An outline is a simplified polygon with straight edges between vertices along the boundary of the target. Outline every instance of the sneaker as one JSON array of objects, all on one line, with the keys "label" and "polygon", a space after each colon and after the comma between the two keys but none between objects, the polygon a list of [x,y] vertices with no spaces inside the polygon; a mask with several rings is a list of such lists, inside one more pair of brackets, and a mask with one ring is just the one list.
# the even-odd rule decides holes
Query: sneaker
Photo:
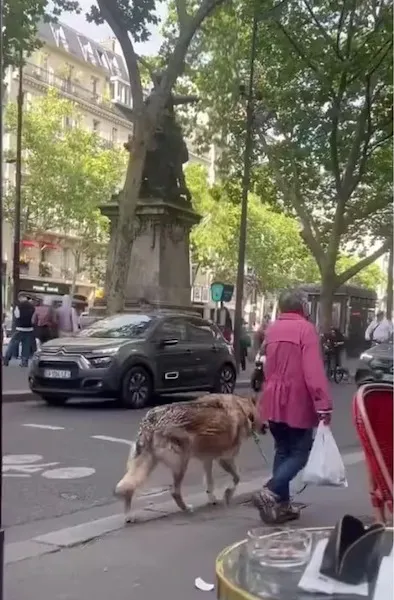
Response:
[{"label": "sneaker", "polygon": [[267,524],[273,524],[277,523],[280,507],[277,496],[267,488],[263,488],[260,492],[256,493],[253,497],[252,502],[259,512],[261,520]]}]

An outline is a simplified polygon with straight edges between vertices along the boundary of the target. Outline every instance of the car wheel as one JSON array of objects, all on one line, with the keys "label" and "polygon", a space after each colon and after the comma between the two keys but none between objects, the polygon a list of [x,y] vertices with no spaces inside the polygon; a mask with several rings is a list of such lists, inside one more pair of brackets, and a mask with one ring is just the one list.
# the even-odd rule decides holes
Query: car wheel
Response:
[{"label": "car wheel", "polygon": [[68,399],[68,397],[64,396],[50,395],[45,395],[40,397],[50,406],[64,406]]},{"label": "car wheel", "polygon": [[214,392],[218,393],[227,394],[232,394],[234,390],[236,381],[236,373],[232,365],[228,364],[224,364],[221,368],[217,376],[216,382],[214,388]]},{"label": "car wheel", "polygon": [[122,404],[128,407],[136,409],[144,408],[150,402],[153,392],[152,378],[149,372],[143,367],[139,366],[129,368],[123,379],[121,399]]}]

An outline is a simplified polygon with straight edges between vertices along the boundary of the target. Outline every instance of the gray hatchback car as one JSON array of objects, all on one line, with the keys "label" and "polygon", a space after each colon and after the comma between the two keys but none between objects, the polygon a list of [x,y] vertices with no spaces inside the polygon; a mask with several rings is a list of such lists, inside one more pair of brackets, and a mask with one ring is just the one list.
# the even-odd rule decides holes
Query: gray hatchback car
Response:
[{"label": "gray hatchback car", "polygon": [[55,339],[48,342],[34,355],[29,375],[29,384],[32,391],[43,398],[49,405],[63,405],[70,397],[114,397],[128,407],[141,408],[149,404],[154,394],[173,393],[204,390],[232,394],[236,381],[236,367],[232,348],[223,337],[216,325],[197,316],[167,311],[143,313],[126,313],[100,320],[80,332],[76,337]]}]

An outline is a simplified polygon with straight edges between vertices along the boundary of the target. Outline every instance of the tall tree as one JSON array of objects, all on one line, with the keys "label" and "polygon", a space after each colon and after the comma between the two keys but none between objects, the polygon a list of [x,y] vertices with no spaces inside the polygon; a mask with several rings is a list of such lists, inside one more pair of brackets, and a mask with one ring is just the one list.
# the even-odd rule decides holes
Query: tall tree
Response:
[{"label": "tall tree", "polygon": [[[124,175],[126,155],[123,149],[106,148],[97,134],[88,131],[82,127],[81,116],[72,102],[60,98],[53,89],[47,95],[34,99],[23,115],[23,147],[25,151],[24,166],[25,177],[22,189],[22,210],[21,227],[23,234],[37,234],[49,230],[75,237],[71,246],[75,256],[75,267],[73,275],[73,283],[80,272],[86,268],[86,261],[91,262],[93,257],[102,258],[102,251],[105,244],[108,226],[106,218],[101,216],[98,206],[120,187]],[[12,222],[14,212],[15,190],[12,185],[8,190],[5,200],[5,217]],[[6,117],[8,131],[15,133],[17,125],[17,111],[15,105],[9,105]]]},{"label": "tall tree", "polygon": [[[248,272],[245,282],[261,292],[272,292],[287,286],[312,280],[313,264],[311,264],[309,251],[299,235],[299,226],[294,218],[273,211],[268,205],[263,203],[254,193],[249,198],[248,233],[246,256]],[[229,283],[235,283],[238,257],[238,247],[240,220],[240,205],[232,201],[224,187],[219,184],[209,188],[205,169],[198,165],[190,165],[186,170],[186,177],[191,190],[195,209],[202,217],[201,222],[192,229],[191,238],[192,253],[194,265],[201,268],[209,269],[214,277]]]},{"label": "tall tree", "polygon": [[[387,0],[315,1],[287,2],[277,17],[259,24],[255,90],[255,158],[257,164],[266,163],[275,182],[283,209],[297,216],[302,226],[302,235],[318,266],[322,283],[322,324],[327,328],[331,321],[333,295],[335,290],[387,251],[391,243],[386,233],[374,225],[383,222],[386,214],[392,212],[392,144],[393,126],[392,93],[392,3]],[[232,159],[225,166],[237,175],[241,159],[244,106],[238,90],[246,75],[250,48],[251,1],[244,0],[227,6],[206,25],[203,36],[197,36],[191,52],[193,59],[188,70],[191,82],[199,90],[209,117],[209,136],[216,135],[224,141],[224,158]],[[350,248],[365,255],[342,273],[335,271],[339,253],[348,253]],[[263,3],[265,10],[272,2],[267,0]]]}]

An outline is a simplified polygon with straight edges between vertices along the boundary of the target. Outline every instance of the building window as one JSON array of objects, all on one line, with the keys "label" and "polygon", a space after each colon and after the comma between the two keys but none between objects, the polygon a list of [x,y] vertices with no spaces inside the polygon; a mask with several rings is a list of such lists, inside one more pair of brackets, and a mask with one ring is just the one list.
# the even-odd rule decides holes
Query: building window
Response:
[{"label": "building window", "polygon": [[109,67],[106,55],[101,51],[99,50],[97,51],[98,55],[100,64],[105,68],[108,69]]},{"label": "building window", "polygon": [[112,132],[111,139],[113,143],[117,143],[118,139],[118,132],[117,128],[112,128]]},{"label": "building window", "polygon": [[52,25],[52,29],[56,42],[58,46],[62,45],[68,52],[69,49],[69,45],[62,26],[54,25]]},{"label": "building window", "polygon": [[115,75],[119,76],[121,75],[121,71],[117,58],[114,56],[111,61],[111,69],[114,74]]},{"label": "building window", "polygon": [[98,80],[96,77],[92,77],[91,79],[92,85],[92,91],[94,98],[96,98],[98,94]]},{"label": "building window", "polygon": [[64,119],[64,126],[67,130],[68,129],[72,128],[73,124],[73,121],[71,117],[67,116]]},{"label": "building window", "polygon": [[111,100],[117,100],[117,85],[119,84],[112,82],[110,82],[109,86],[110,96]]},{"label": "building window", "polygon": [[95,119],[93,121],[93,131],[97,133],[99,133],[100,129],[100,121]]},{"label": "building window", "polygon": [[97,64],[96,56],[95,55],[92,47],[89,41],[80,39],[80,42],[81,46],[85,59],[95,65]]}]

